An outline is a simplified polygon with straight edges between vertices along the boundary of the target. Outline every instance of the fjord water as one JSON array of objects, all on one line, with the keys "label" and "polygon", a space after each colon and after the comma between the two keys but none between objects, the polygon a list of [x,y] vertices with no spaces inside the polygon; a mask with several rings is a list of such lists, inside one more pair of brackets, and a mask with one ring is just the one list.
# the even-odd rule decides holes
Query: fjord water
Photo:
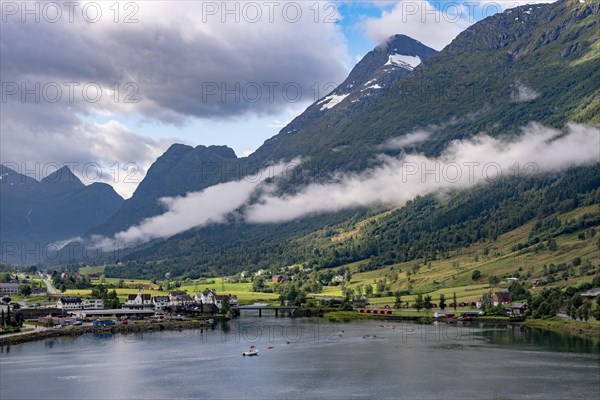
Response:
[{"label": "fjord water", "polygon": [[[128,335],[93,335],[61,338],[0,348],[0,399],[160,399],[183,398],[244,399],[286,398],[291,399],[375,398],[382,399],[585,399],[600,398],[599,346],[597,341],[518,327],[496,326],[459,327],[448,325],[422,325],[368,321],[336,323],[321,319],[259,318],[243,317],[210,331],[168,331]],[[243,353],[252,344],[261,351],[258,357],[242,357]]]}]

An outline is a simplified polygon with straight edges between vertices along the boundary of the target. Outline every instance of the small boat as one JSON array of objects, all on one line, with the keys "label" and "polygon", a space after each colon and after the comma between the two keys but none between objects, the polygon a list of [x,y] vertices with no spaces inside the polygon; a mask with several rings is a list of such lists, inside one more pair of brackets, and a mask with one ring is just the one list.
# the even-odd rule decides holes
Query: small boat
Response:
[{"label": "small boat", "polygon": [[256,346],[251,346],[248,351],[244,352],[243,351],[243,356],[257,356],[259,352],[259,350],[254,347]]}]

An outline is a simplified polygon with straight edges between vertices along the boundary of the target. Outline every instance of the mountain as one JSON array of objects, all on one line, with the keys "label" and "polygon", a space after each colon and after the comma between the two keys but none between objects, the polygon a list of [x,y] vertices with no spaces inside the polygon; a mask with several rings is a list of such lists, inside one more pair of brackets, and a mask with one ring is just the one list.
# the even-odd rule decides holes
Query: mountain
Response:
[{"label": "mountain", "polygon": [[[21,253],[13,250],[16,245],[20,248],[35,249],[37,244],[41,248],[52,242],[63,240],[84,234],[88,229],[103,222],[121,207],[123,200],[109,184],[96,183],[86,186],[76,177],[68,167],[61,168],[39,181],[0,164],[0,236],[2,244],[2,262],[21,263]],[[33,256],[26,261],[34,263]],[[41,253],[37,251],[38,260]]]},{"label": "mountain", "polygon": [[416,148],[428,155],[438,155],[451,140],[469,137],[484,132],[492,136],[507,136],[519,133],[520,129],[533,121],[561,129],[569,122],[600,123],[600,82],[597,72],[600,68],[599,26],[600,3],[564,0],[557,3],[522,6],[489,17],[473,25],[460,34],[443,50],[429,59],[371,103],[365,111],[347,123],[332,123],[326,118],[321,121],[322,130],[280,134],[269,140],[251,156],[263,162],[285,155],[311,155],[300,176],[312,175],[310,171],[318,171],[319,178],[340,170],[358,171],[377,163],[376,155],[381,152],[381,145],[393,138],[400,137],[420,129],[431,132],[431,138]]},{"label": "mountain", "polygon": [[[600,123],[600,83],[597,72],[600,68],[600,3],[565,0],[556,3],[518,7],[490,17],[470,27],[439,53],[416,53],[425,50],[412,40],[415,52],[400,50],[393,42],[409,40],[400,36],[370,53],[352,72],[348,79],[330,94],[319,100],[247,159],[257,163],[302,156],[307,158],[290,184],[297,187],[311,181],[322,181],[335,172],[361,170],[379,163],[377,156],[383,152],[394,155],[394,150],[381,150],[386,141],[419,130],[429,131],[429,138],[414,147],[428,155],[438,155],[451,140],[469,137],[484,132],[492,136],[511,137],[533,121],[561,129],[569,122]],[[127,256],[128,268],[108,268],[111,276],[160,275],[166,271],[197,276],[209,273],[215,266],[226,274],[240,269],[306,262],[323,268],[366,259],[375,267],[429,257],[443,257],[451,250],[482,241],[493,241],[502,234],[537,219],[542,223],[556,213],[572,210],[580,204],[594,205],[600,202],[597,165],[568,171],[564,176],[538,176],[526,181],[511,179],[501,181],[497,185],[454,194],[449,200],[442,201],[433,197],[420,198],[399,210],[357,210],[318,216],[283,224],[257,225],[238,223],[192,230],[146,247]],[[401,77],[393,82],[381,81],[382,89],[362,90],[376,84],[370,80],[384,76],[386,67],[396,62]],[[332,233],[342,231],[354,232],[347,240],[331,240]],[[417,56],[423,61],[411,73],[401,61],[414,61]],[[598,224],[593,217],[587,224]]]},{"label": "mountain", "polygon": [[148,170],[145,177],[131,197],[125,201],[120,209],[106,221],[90,230],[88,234],[110,235],[123,230],[140,222],[145,219],[162,213],[164,209],[159,202],[159,198],[166,197],[182,196],[189,192],[198,191],[226,180],[242,179],[243,175],[239,160],[232,149],[225,146],[199,146],[195,147],[179,144],[173,144],[167,151],[156,160]]},{"label": "mountain", "polygon": [[371,103],[391,89],[393,83],[411,74],[414,68],[423,61],[428,59],[437,52],[415,40],[403,35],[395,35],[367,54],[353,69],[345,81],[329,94],[313,104],[289,124],[275,137],[269,140],[254,154],[246,159],[238,159],[232,149],[225,146],[199,146],[195,148],[179,144],[172,145],[149,169],[146,176],[130,199],[126,200],[121,209],[105,223],[91,230],[90,234],[110,235],[123,230],[163,211],[158,200],[162,197],[183,195],[189,192],[198,191],[221,182],[239,179],[255,169],[256,165],[265,166],[264,161],[273,160],[290,159],[300,155],[309,155],[314,150],[310,149],[301,153],[295,152],[288,146],[280,148],[275,144],[281,138],[299,138],[304,140],[310,135],[312,144],[318,148],[320,142],[314,138],[327,138],[330,125],[346,125],[366,110]]},{"label": "mountain", "polygon": [[279,134],[268,140],[248,158],[254,162],[263,163],[270,160],[289,159],[300,156],[313,156],[325,147],[329,148],[330,143],[337,142],[340,150],[352,144],[345,140],[343,132],[378,99],[390,91],[396,82],[412,74],[415,70],[438,52],[413,39],[404,35],[394,35],[363,57],[344,81],[330,93],[313,104],[281,130]]}]

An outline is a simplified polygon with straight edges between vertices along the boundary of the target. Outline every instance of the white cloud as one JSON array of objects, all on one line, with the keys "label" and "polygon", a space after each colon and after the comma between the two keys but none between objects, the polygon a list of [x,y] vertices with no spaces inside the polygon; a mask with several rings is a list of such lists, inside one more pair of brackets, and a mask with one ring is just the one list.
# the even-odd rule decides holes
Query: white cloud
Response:
[{"label": "white cloud", "polygon": [[449,190],[462,189],[488,182],[517,173],[524,175],[560,171],[570,167],[600,162],[600,129],[573,124],[568,126],[566,134],[534,123],[524,129],[522,135],[512,141],[494,138],[484,135],[468,140],[452,142],[440,157],[433,159],[417,154],[407,155],[400,159],[384,157],[381,166],[359,174],[336,176],[331,183],[310,184],[296,194],[282,196],[266,195],[256,204],[249,207],[245,214],[247,222],[260,223],[275,223],[287,221],[313,214],[358,207],[391,206],[401,206],[418,196],[445,192]]},{"label": "white cloud", "polygon": [[161,238],[167,238],[190,229],[218,223],[225,223],[229,215],[247,202],[260,184],[270,178],[280,177],[296,166],[298,162],[293,161],[286,164],[282,163],[276,164],[262,170],[252,176],[248,176],[243,179],[219,184],[207,188],[201,191],[188,193],[184,196],[160,198],[160,202],[167,210],[162,214],[148,218],[137,225],[115,234],[113,238],[99,237],[93,237],[92,240],[102,248],[115,248],[116,242],[122,247],[129,245],[134,245]]},{"label": "white cloud", "polygon": [[[103,7],[99,23],[87,23],[81,16],[85,1],[75,6],[74,21],[69,23],[69,9],[62,3],[63,7],[61,20],[53,24],[42,17],[39,23],[30,18],[23,24],[20,13],[5,16],[0,39],[3,90],[0,157],[5,160],[29,163],[64,162],[100,162],[104,165],[136,163],[142,172],[166,148],[165,142],[174,140],[167,129],[177,129],[191,121],[231,121],[256,118],[285,119],[288,110],[309,103],[314,91],[314,84],[341,80],[346,74],[347,45],[337,23],[314,22],[312,3],[296,2],[302,8],[299,20],[292,20],[294,8],[277,2],[271,19],[267,3],[259,3],[262,18],[253,23],[254,15],[246,2],[88,2]],[[133,130],[125,120],[165,124],[165,134],[153,134],[164,139],[147,139],[142,132]],[[33,89],[38,84],[38,99],[33,95],[22,96],[21,84]],[[126,196],[136,187],[130,184],[116,188]],[[17,93],[7,94],[5,84],[17,84]],[[224,7],[239,7],[233,14],[226,14]],[[75,82],[73,98],[66,83]],[[58,86],[63,94],[57,98],[52,88]],[[123,23],[126,16],[131,16],[135,23]],[[84,85],[91,85],[89,93],[83,94]],[[100,96],[96,100],[95,89],[100,88]],[[297,100],[295,91],[298,87],[301,93]],[[120,11],[117,19],[115,7]]]},{"label": "white cloud", "polygon": [[396,149],[402,149],[426,141],[431,135],[431,133],[425,130],[417,130],[417,131],[410,133],[400,137],[390,139],[384,146],[385,148]]}]

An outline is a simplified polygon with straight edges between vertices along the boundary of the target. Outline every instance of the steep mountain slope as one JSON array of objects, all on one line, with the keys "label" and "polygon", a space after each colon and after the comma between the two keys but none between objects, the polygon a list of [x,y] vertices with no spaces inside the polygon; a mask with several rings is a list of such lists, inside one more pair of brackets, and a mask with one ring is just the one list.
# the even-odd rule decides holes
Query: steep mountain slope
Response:
[{"label": "steep mountain slope", "polygon": [[[391,90],[395,83],[411,74],[413,70],[436,54],[436,51],[409,37],[402,35],[394,35],[366,55],[353,69],[345,81],[329,94],[312,105],[283,129],[279,134],[268,140],[254,153],[248,157],[251,161],[260,162],[271,160],[288,159],[299,156],[311,156],[328,144],[337,140],[336,135],[341,135],[348,126],[367,110],[371,104]],[[352,143],[339,142],[340,149]]]},{"label": "steep mountain slope", "polygon": [[[57,170],[40,181],[19,173],[3,165],[0,165],[0,222],[0,239],[3,245],[3,252],[8,243],[20,246],[28,245],[30,249],[35,249],[32,245],[37,242],[42,248],[50,242],[71,238],[82,234],[93,226],[103,222],[121,207],[123,200],[109,184],[96,183],[86,186],[66,167]],[[3,257],[3,261],[19,262],[20,261]]]},{"label": "steep mountain slope", "polygon": [[[291,186],[322,179],[336,171],[360,170],[377,162],[375,155],[382,152],[381,145],[391,138],[401,136],[418,129],[430,130],[432,136],[418,148],[428,154],[438,154],[450,140],[485,132],[494,136],[514,135],[524,126],[534,121],[561,128],[570,121],[598,124],[600,85],[597,72],[600,68],[600,7],[598,2],[581,2],[569,0],[547,5],[519,7],[488,18],[466,30],[441,52],[422,64],[359,112],[350,120],[339,117],[335,111],[345,108],[354,110],[350,94],[331,109],[323,106],[348,93],[343,90],[353,83],[348,81],[330,95],[311,106],[307,112],[321,112],[322,116],[309,127],[303,126],[301,116],[249,158],[259,162],[302,155],[310,157]],[[129,260],[169,259],[169,265],[149,263],[143,270],[157,272],[173,267],[198,274],[207,273],[209,265],[231,273],[243,261],[264,267],[268,263],[318,262],[322,266],[332,266],[372,257],[378,266],[423,257],[444,257],[445,251],[482,240],[494,240],[499,235],[571,202],[584,201],[594,205],[598,200],[595,190],[599,187],[597,166],[591,170],[584,168],[571,171],[565,176],[539,176],[526,182],[508,180],[488,189],[455,194],[458,207],[439,205],[435,198],[420,199],[390,216],[373,232],[365,234],[361,241],[339,248],[333,245],[312,255],[317,250],[309,239],[313,233],[295,232],[290,228],[299,223],[310,225],[317,235],[328,224],[338,228],[347,215],[335,214],[287,224],[254,226],[243,224],[212,227],[188,232],[130,255]],[[345,223],[350,225],[360,222],[366,215],[360,212]]]},{"label": "steep mountain slope", "polygon": [[566,0],[550,4],[518,7],[487,18],[464,31],[450,45],[415,69],[414,73],[398,82],[349,124],[326,124],[323,130],[305,131],[295,135],[281,134],[268,141],[256,153],[255,157],[264,160],[286,154],[291,157],[301,154],[310,154],[311,162],[305,165],[306,171],[318,171],[321,176],[340,169],[359,170],[374,163],[374,155],[381,152],[381,145],[391,138],[405,135],[417,129],[432,131],[431,138],[419,148],[428,155],[437,154],[453,139],[468,137],[483,132],[496,136],[517,134],[520,129],[533,121],[560,128],[570,121],[600,123],[600,3],[596,1],[582,3],[577,0]]}]

